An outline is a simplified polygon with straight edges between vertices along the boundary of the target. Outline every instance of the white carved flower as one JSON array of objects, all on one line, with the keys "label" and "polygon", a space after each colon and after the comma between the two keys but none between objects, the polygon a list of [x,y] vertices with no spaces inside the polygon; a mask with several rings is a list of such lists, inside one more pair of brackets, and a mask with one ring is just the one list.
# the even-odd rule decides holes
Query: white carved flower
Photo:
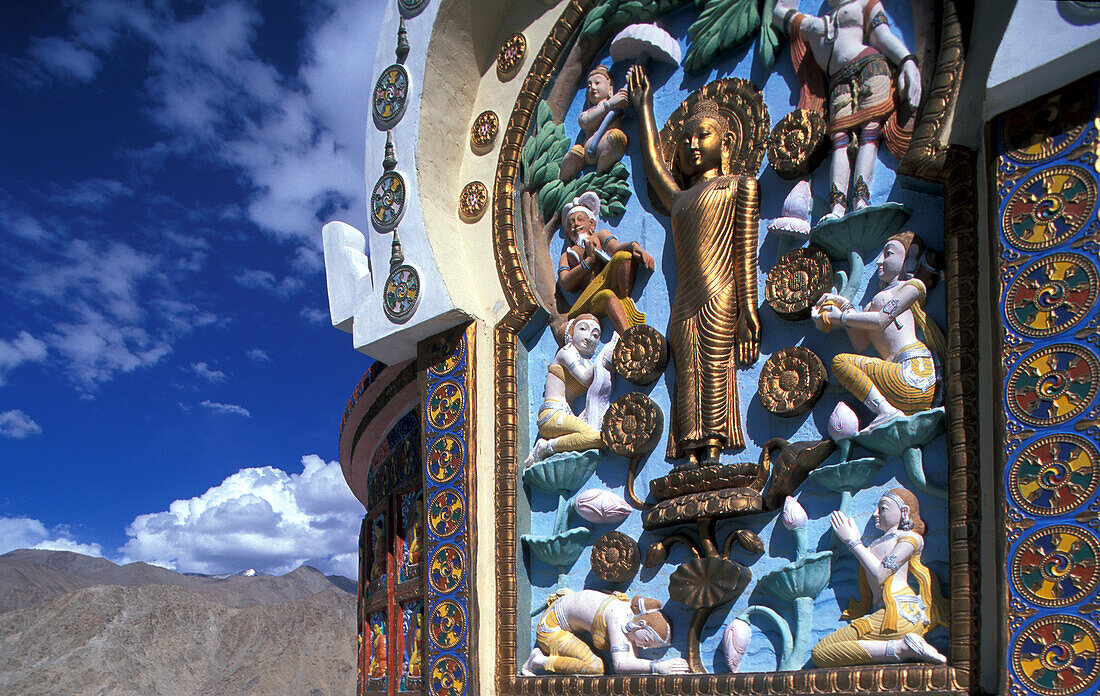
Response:
[{"label": "white carved flower", "polygon": [[851,438],[859,432],[859,423],[857,415],[845,402],[841,401],[836,406],[829,419],[827,428],[830,437],[834,440],[839,440]]},{"label": "white carved flower", "polygon": [[630,515],[632,508],[625,500],[611,491],[598,489],[589,489],[577,494],[574,503],[574,508],[581,517],[590,523],[617,523],[622,521]]},{"label": "white carved flower", "polygon": [[802,529],[808,522],[808,515],[802,506],[792,496],[787,496],[784,503],[781,518],[782,524],[789,530]]},{"label": "white carved flower", "polygon": [[723,647],[730,672],[737,672],[741,661],[749,646],[751,638],[751,626],[745,621],[737,617],[726,627],[723,637]]}]

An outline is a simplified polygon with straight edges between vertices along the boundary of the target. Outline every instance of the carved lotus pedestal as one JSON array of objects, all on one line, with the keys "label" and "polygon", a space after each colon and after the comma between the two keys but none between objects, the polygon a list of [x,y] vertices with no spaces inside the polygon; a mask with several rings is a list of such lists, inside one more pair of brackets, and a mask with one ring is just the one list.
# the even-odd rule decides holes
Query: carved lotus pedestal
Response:
[{"label": "carved lotus pedestal", "polygon": [[600,452],[594,449],[581,452],[568,452],[557,454],[530,466],[524,471],[523,480],[527,485],[558,496],[557,509],[553,533],[547,536],[528,534],[521,537],[537,558],[556,569],[558,573],[558,588],[563,586],[569,570],[583,552],[591,535],[591,530],[586,527],[568,529],[570,508],[568,498],[582,486],[591,476],[599,462]]}]

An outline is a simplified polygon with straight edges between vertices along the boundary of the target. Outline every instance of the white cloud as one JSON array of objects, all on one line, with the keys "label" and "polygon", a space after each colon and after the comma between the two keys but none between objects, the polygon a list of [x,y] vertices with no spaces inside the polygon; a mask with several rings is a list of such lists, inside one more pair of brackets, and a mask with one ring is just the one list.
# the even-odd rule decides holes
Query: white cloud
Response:
[{"label": "white cloud", "polygon": [[292,276],[286,276],[280,281],[270,272],[258,269],[245,269],[234,277],[235,282],[246,288],[263,290],[279,297],[286,297],[299,291],[304,287],[304,283],[299,278]]},{"label": "white cloud", "polygon": [[50,196],[50,200],[63,205],[85,209],[100,209],[116,199],[134,195],[134,190],[128,186],[116,180],[102,179],[90,179],[79,182],[68,188],[57,187],[54,194]]},{"label": "white cloud", "polygon": [[235,404],[221,403],[208,400],[203,400],[200,405],[217,413],[243,416],[244,417],[251,417],[250,412],[242,406]]},{"label": "white cloud", "polygon": [[101,546],[95,543],[85,544],[75,541],[65,528],[59,527],[50,530],[39,520],[26,517],[0,517],[0,554],[6,553],[12,550],[26,548],[70,551],[92,556],[103,556]]},{"label": "white cloud", "polygon": [[212,383],[221,382],[225,381],[226,377],[225,373],[217,369],[213,369],[205,362],[200,362],[196,363],[191,363],[190,367],[196,375]]},{"label": "white cloud", "polygon": [[43,362],[47,356],[47,345],[42,341],[35,338],[26,331],[20,331],[13,340],[0,340],[0,387],[6,383],[6,374],[19,365],[26,363]]},{"label": "white cloud", "polygon": [[300,312],[300,316],[312,323],[318,324],[322,324],[329,320],[330,316],[328,312],[311,305],[306,305]]},{"label": "white cloud", "polygon": [[31,436],[41,434],[42,429],[33,419],[20,409],[8,410],[0,413],[0,436],[15,439],[22,439]]},{"label": "white cloud", "polygon": [[57,37],[33,38],[27,52],[48,70],[57,76],[71,77],[83,82],[88,82],[93,79],[100,66],[100,62],[93,51]]},{"label": "white cloud", "polygon": [[357,539],[363,508],[347,487],[338,462],[326,462],[315,454],[302,457],[303,472],[293,475],[272,467],[243,468],[200,496],[171,503],[167,511],[140,515],[125,530],[131,538],[122,549],[127,561],[140,560],[186,572],[223,573],[250,567],[269,573],[283,573],[307,563],[325,572],[356,577]]},{"label": "white cloud", "polygon": [[267,353],[263,350],[258,348],[248,350],[247,357],[256,362],[269,362],[271,359]]}]

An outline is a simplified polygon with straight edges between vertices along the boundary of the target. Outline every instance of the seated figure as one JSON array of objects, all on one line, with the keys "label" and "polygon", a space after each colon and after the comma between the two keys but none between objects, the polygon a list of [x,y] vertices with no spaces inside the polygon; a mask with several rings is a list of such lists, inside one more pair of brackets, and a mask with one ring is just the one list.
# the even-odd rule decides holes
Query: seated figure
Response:
[{"label": "seated figure", "polygon": [[[687,673],[689,664],[682,658],[651,660],[637,656],[640,650],[664,647],[670,645],[671,625],[660,611],[661,603],[656,600],[637,596],[631,598],[620,592],[609,594],[594,590],[582,590],[575,593],[566,591],[553,595],[539,621],[536,632],[536,645],[521,668],[521,674],[531,676],[545,672],[558,674],[605,675],[605,665],[594,649],[610,652],[613,673],[621,674],[651,673],[656,674]],[[587,633],[592,645],[577,636],[581,633]]]},{"label": "seated figure", "polygon": [[[939,328],[925,313],[923,307],[927,294],[938,277],[938,255],[926,251],[923,242],[910,231],[890,237],[875,262],[883,287],[862,310],[858,310],[844,297],[831,293],[824,294],[811,312],[815,325],[826,332],[838,324],[846,329],[853,346],[860,351],[872,344],[881,357],[847,353],[836,355],[832,363],[832,372],[836,379],[872,411],[874,418],[865,431],[899,416],[912,414],[931,408],[936,397],[937,367],[933,351],[941,355],[946,345]],[[929,345],[917,339],[918,328]]]},{"label": "seated figure", "polygon": [[608,317],[617,331],[621,333],[631,326],[645,323],[645,315],[636,308],[630,296],[640,264],[652,271],[655,262],[637,242],[621,243],[610,230],[596,230],[600,203],[598,195],[590,190],[564,206],[561,215],[562,227],[569,244],[560,258],[557,272],[559,283],[565,291],[582,293],[567,315],[573,318],[585,313]]},{"label": "seated figure", "polygon": [[586,84],[585,108],[577,119],[585,137],[584,144],[574,144],[564,155],[558,177],[565,182],[571,181],[585,165],[595,165],[598,174],[604,174],[620,161],[626,151],[628,140],[621,128],[622,115],[629,102],[625,88],[616,92],[609,70],[601,64],[589,72]]},{"label": "seated figure", "polygon": [[[926,527],[920,517],[917,497],[905,488],[896,488],[884,494],[879,501],[874,518],[876,527],[885,533],[867,546],[863,544],[859,527],[852,518],[839,511],[832,513],[830,521],[835,534],[854,554],[861,566],[859,576],[860,598],[852,601],[842,618],[852,620],[848,625],[823,638],[810,652],[816,667],[825,668],[892,662],[915,661],[943,664],[947,659],[922,637],[938,625],[946,625],[947,609],[936,578],[921,562],[920,555],[924,547],[923,537]],[[909,583],[910,575],[917,579],[919,590],[915,594]]]},{"label": "seated figure", "polygon": [[[548,367],[544,391],[544,399],[537,416],[537,428],[540,436],[526,460],[525,465],[544,459],[556,453],[604,448],[600,426],[609,401],[611,382],[611,357],[617,344],[618,334],[596,355],[601,333],[598,319],[590,314],[582,314],[566,324],[565,343]],[[585,409],[580,416],[574,414],[571,403],[582,396],[586,397]]]}]

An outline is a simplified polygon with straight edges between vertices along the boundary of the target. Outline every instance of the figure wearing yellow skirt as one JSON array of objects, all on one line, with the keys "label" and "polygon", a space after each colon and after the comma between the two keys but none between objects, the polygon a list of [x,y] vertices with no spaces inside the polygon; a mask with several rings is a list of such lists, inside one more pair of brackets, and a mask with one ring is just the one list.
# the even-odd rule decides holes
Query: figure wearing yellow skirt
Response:
[{"label": "figure wearing yellow skirt", "polygon": [[[891,236],[875,261],[883,287],[862,310],[858,310],[843,296],[827,292],[811,312],[815,325],[825,333],[838,326],[844,328],[857,351],[873,346],[881,358],[852,353],[837,354],[832,363],[833,376],[872,411],[874,418],[864,431],[894,418],[929,409],[935,402],[938,376],[935,354],[942,354],[945,347],[942,332],[926,314],[923,307],[928,291],[937,279],[938,254],[926,250],[922,241],[910,232]],[[918,332],[923,335],[924,342],[918,339]]]}]

